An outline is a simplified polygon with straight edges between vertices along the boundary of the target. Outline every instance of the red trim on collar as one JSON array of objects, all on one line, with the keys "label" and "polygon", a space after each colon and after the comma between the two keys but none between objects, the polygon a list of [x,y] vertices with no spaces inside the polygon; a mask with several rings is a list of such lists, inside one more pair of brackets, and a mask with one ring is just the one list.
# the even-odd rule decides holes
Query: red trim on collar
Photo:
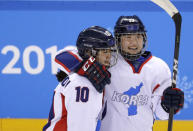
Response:
[{"label": "red trim on collar", "polygon": [[140,72],[142,68],[152,57],[151,55],[145,62],[144,60],[144,62],[140,67],[137,73],[141,73]]},{"label": "red trim on collar", "polygon": [[128,60],[127,63],[132,67],[133,73],[138,73],[139,74],[142,69],[142,68],[152,57],[151,55],[148,59],[143,62],[143,65],[142,63],[138,71],[139,72],[136,72],[134,67]]},{"label": "red trim on collar", "polygon": [[126,62],[132,67],[133,73],[138,73],[134,71],[136,70],[135,69],[133,65],[128,61]]}]

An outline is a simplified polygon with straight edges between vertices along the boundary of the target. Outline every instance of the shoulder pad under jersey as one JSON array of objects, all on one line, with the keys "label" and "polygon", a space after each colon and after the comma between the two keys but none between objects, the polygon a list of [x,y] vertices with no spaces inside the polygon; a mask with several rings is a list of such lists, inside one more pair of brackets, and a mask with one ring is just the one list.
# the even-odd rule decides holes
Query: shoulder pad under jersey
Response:
[{"label": "shoulder pad under jersey", "polygon": [[74,46],[68,46],[63,49],[59,51],[58,52],[55,57],[55,61],[58,68],[68,74],[74,71],[77,66],[78,68],[78,66],[82,60],[82,59],[78,54],[77,48]]}]

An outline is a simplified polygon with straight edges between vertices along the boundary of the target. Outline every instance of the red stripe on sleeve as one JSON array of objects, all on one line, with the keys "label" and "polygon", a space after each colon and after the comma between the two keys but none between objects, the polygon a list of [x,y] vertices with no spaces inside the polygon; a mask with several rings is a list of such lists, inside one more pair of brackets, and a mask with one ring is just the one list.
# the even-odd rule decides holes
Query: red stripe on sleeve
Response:
[{"label": "red stripe on sleeve", "polygon": [[61,94],[62,104],[62,115],[61,119],[57,122],[53,130],[54,131],[67,131],[67,111],[65,105],[65,96]]},{"label": "red stripe on sleeve", "polygon": [[104,98],[105,94],[105,90],[104,88],[103,92],[102,105],[103,107],[104,103]]},{"label": "red stripe on sleeve", "polygon": [[154,88],[152,93],[154,93],[157,88],[160,87],[160,84],[157,84]]},{"label": "red stripe on sleeve", "polygon": [[59,61],[60,60],[55,59],[55,62],[59,64],[63,67],[69,72],[71,72],[64,64]]},{"label": "red stripe on sleeve", "polygon": [[82,60],[80,58],[79,59],[77,55],[69,51],[66,51],[73,56],[80,62],[82,62]]}]

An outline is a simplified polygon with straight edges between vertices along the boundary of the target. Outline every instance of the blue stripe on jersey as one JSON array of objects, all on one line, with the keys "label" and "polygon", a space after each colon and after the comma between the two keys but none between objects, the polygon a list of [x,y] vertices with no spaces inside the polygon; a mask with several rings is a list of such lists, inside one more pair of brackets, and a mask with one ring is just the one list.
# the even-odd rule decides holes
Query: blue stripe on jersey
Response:
[{"label": "blue stripe on jersey", "polygon": [[79,60],[74,57],[76,56],[74,56],[68,52],[63,52],[61,53],[56,56],[56,60],[57,60],[63,64],[62,67],[63,65],[66,66],[70,71],[74,71],[74,70],[77,66],[78,65],[80,64]]},{"label": "blue stripe on jersey", "polygon": [[96,128],[96,131],[100,131],[101,124],[101,120],[98,120]]},{"label": "blue stripe on jersey", "polygon": [[55,92],[54,92],[52,100],[52,105],[50,110],[49,115],[48,123],[43,127],[43,131],[47,131],[45,130],[50,126],[51,122],[51,121],[54,117],[54,110],[53,105],[54,107],[53,103],[54,105],[54,98]]}]

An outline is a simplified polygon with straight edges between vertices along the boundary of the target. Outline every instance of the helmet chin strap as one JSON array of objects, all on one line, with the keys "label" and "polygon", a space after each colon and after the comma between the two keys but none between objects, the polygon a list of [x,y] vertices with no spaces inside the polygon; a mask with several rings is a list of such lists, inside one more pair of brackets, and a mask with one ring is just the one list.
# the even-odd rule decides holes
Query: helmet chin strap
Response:
[{"label": "helmet chin strap", "polygon": [[130,61],[134,61],[140,58],[140,57],[145,51],[145,45],[144,47],[145,44],[144,42],[143,47],[140,52],[135,54],[131,54],[128,52],[126,52],[123,50],[121,44],[119,47],[119,51],[122,56],[127,60]]},{"label": "helmet chin strap", "polygon": [[140,58],[140,56],[145,52],[141,52],[136,54],[130,54],[123,51],[119,49],[120,53],[126,60],[130,61],[134,61]]}]

